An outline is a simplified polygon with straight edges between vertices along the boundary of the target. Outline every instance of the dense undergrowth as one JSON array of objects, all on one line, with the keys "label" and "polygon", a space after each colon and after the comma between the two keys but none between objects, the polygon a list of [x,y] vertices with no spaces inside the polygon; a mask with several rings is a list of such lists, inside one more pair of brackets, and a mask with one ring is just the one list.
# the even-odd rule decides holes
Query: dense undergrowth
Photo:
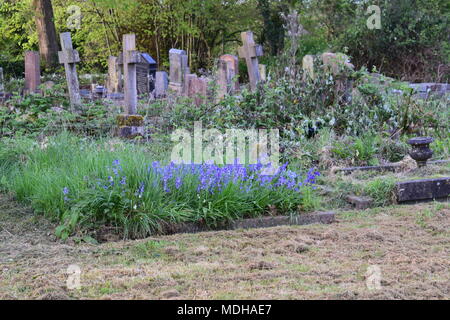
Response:
[{"label": "dense undergrowth", "polygon": [[[268,74],[268,79],[253,92],[243,89],[239,94],[220,100],[214,98],[214,90],[203,105],[196,106],[191,99],[170,97],[164,100],[140,100],[139,112],[146,117],[146,135],[133,143],[111,139],[116,117],[122,110],[111,102],[88,102],[77,112],[71,110],[65,97],[63,80],[55,78],[56,83],[50,91],[43,88],[43,95],[19,96],[20,89],[0,110],[0,186],[2,190],[14,193],[18,200],[29,203],[35,210],[59,222],[58,235],[64,238],[76,232],[83,233],[107,227],[128,237],[139,237],[165,231],[171,224],[194,222],[214,227],[238,219],[263,215],[294,214],[316,208],[318,204],[312,185],[317,177],[313,167],[322,172],[337,166],[373,165],[402,161],[408,153],[407,141],[410,137],[426,135],[434,137],[434,159],[448,159],[450,155],[450,112],[448,97],[437,99],[418,99],[406,84],[362,70],[356,72],[343,68],[338,75],[331,74],[316,60],[314,79],[305,80],[300,63],[289,50],[278,58],[279,63]],[[173,166],[168,161],[171,148],[170,134],[178,128],[192,130],[195,121],[201,121],[204,129],[279,129],[282,163],[290,163],[290,171],[285,167],[274,177],[263,177],[258,167],[204,165],[200,166]],[[342,183],[349,191],[370,195],[378,206],[389,204],[393,180],[375,180],[353,190],[351,184]],[[345,97],[348,93],[341,90],[344,78],[352,83],[352,100]]]}]

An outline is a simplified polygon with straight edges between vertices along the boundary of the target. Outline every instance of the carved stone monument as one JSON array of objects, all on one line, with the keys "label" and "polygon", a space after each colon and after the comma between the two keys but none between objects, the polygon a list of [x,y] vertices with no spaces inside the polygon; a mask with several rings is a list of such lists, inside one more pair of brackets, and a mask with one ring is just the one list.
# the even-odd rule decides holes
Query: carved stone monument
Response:
[{"label": "carved stone monument", "polygon": [[252,90],[256,90],[258,84],[261,80],[258,57],[262,56],[263,54],[262,46],[255,43],[253,33],[250,31],[241,33],[243,46],[239,48],[239,57],[246,60],[250,82],[250,86]]},{"label": "carved stone monument", "polygon": [[76,67],[76,63],[80,62],[79,55],[77,51],[73,49],[72,41],[70,32],[60,34],[61,45],[62,51],[59,52],[59,63],[64,64],[70,100],[72,107],[76,108],[81,105],[81,98],[78,77]]}]

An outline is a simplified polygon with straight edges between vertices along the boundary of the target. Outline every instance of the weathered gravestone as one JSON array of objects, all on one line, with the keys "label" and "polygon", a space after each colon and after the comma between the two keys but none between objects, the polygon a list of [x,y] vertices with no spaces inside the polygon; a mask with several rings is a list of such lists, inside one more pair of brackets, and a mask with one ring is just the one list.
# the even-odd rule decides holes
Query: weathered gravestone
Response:
[{"label": "weathered gravestone", "polygon": [[267,69],[266,65],[262,64],[259,64],[259,69],[260,73],[261,81],[265,82],[267,79]]},{"label": "weathered gravestone", "polygon": [[163,71],[158,71],[160,72],[156,72],[155,87],[155,89],[154,94],[155,98],[162,98],[166,97],[169,83],[168,80],[168,76],[167,72]]},{"label": "weathered gravestone", "polygon": [[208,79],[206,78],[200,78],[195,75],[191,74],[186,77],[187,85],[187,96],[193,99],[195,104],[198,106],[205,103],[208,93]]},{"label": "weathered gravestone", "polygon": [[138,94],[149,94],[153,92],[155,88],[155,82],[157,67],[157,63],[150,55],[146,53],[141,54],[142,60],[141,58],[141,63],[137,64],[137,84]]},{"label": "weathered gravestone", "polygon": [[324,53],[322,56],[324,67],[331,71],[335,77],[336,85],[336,95],[342,99],[344,103],[350,103],[352,100],[352,95],[353,81],[348,79],[348,71],[352,71],[354,69],[354,65],[350,63],[349,57],[344,54]]},{"label": "weathered gravestone", "polygon": [[38,93],[41,80],[40,79],[40,57],[39,52],[33,51],[27,51],[25,54],[25,94],[31,94]]},{"label": "weathered gravestone", "polygon": [[78,77],[76,67],[76,63],[80,62],[79,55],[77,51],[73,49],[72,41],[70,32],[60,34],[61,45],[62,51],[58,52],[59,58],[59,63],[64,64],[70,100],[72,107],[76,108],[81,106],[81,98]]},{"label": "weathered gravestone", "polygon": [[261,81],[261,77],[258,58],[263,55],[262,46],[255,43],[253,33],[249,31],[241,34],[243,46],[239,48],[239,57],[245,59],[247,65],[250,83],[251,90],[256,90],[257,84]]},{"label": "weathered gravestone", "polygon": [[239,72],[238,67],[238,58],[237,56],[226,54],[228,55],[223,55],[219,58],[218,73],[218,98],[220,99],[227,95],[232,95],[238,92],[240,88],[239,85],[238,76]]},{"label": "weathered gravestone", "polygon": [[450,84],[440,83],[412,83],[408,86],[413,89],[419,98],[423,99],[427,99],[431,97],[441,98],[450,93]]},{"label": "weathered gravestone", "polygon": [[337,75],[341,73],[346,69],[349,70],[353,70],[354,69],[354,65],[350,63],[350,59],[347,55],[340,53],[333,53],[327,52],[322,54],[322,59],[324,66],[329,68],[333,74]]},{"label": "weathered gravestone", "polygon": [[186,51],[182,50],[174,49],[169,50],[170,68],[170,76],[169,89],[177,94],[182,94],[186,93],[185,82],[185,78],[186,74],[189,74],[188,61],[188,57]]},{"label": "weathered gravestone", "polygon": [[314,73],[314,56],[312,55],[305,55],[302,61],[303,75],[303,81],[307,81],[309,79],[314,79],[315,74]]},{"label": "weathered gravestone", "polygon": [[122,90],[122,74],[120,66],[119,68],[118,58],[114,56],[110,56],[108,60],[108,73],[107,86],[108,94],[111,96],[120,93]]},{"label": "weathered gravestone", "polygon": [[[155,87],[155,80],[157,67],[157,63],[150,55],[146,53],[142,53],[138,52],[139,57],[139,62],[135,64],[136,66],[136,71],[137,91],[138,95],[142,95],[149,94],[153,92]],[[123,66],[123,53],[121,53],[118,60],[119,65]]]},{"label": "weathered gravestone", "polygon": [[124,92],[125,98],[126,114],[120,115],[118,117],[118,132],[119,136],[127,138],[134,138],[138,136],[143,136],[144,132],[144,121],[143,117],[137,114],[137,101],[138,101],[136,65],[142,62],[141,54],[136,49],[136,39],[135,34],[127,34],[123,36],[123,55],[124,77]]}]

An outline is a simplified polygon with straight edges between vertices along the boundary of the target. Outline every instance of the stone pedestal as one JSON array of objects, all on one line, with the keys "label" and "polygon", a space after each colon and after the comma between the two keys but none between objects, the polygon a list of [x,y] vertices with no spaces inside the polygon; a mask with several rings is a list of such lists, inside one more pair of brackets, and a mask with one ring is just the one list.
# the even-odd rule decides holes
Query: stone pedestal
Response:
[{"label": "stone pedestal", "polygon": [[133,139],[137,137],[144,137],[144,118],[140,115],[136,115],[122,114],[117,117],[117,123],[118,127],[116,133],[116,135],[122,138]]}]

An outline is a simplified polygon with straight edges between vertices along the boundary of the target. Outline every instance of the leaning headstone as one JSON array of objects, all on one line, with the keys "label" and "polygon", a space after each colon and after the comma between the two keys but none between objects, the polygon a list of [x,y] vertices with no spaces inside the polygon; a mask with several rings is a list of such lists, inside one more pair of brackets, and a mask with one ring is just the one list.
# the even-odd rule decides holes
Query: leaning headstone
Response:
[{"label": "leaning headstone", "polygon": [[156,72],[155,86],[154,97],[158,99],[166,97],[169,83],[168,80],[168,76],[167,72],[163,71],[158,71],[160,72]]},{"label": "leaning headstone", "polygon": [[25,94],[34,94],[39,92],[40,81],[40,57],[39,52],[35,51],[27,51],[25,54]]},{"label": "leaning headstone", "polygon": [[245,59],[247,65],[250,83],[251,90],[256,90],[258,84],[261,80],[261,76],[260,74],[258,57],[263,56],[262,46],[255,43],[253,33],[249,31],[241,34],[243,46],[239,48],[239,57]]},{"label": "leaning headstone", "polygon": [[114,56],[110,56],[108,60],[108,71],[107,88],[109,95],[113,95],[121,92],[122,90],[122,82],[121,80],[122,76],[121,69],[119,66],[118,62],[118,58]]},{"label": "leaning headstone", "polygon": [[125,138],[133,138],[144,135],[144,118],[137,114],[137,103],[138,99],[137,94],[137,82],[136,65],[141,62],[141,54],[136,49],[136,39],[135,34],[127,34],[123,36],[123,55],[124,77],[124,88],[126,113],[118,116],[118,135]]},{"label": "leaning headstone", "polygon": [[170,76],[169,89],[177,94],[181,94],[185,92],[185,86],[184,88],[185,80],[185,75],[189,73],[188,68],[188,58],[185,50],[171,49],[169,52],[170,68]]},{"label": "leaning headstone", "polygon": [[78,51],[74,50],[73,47],[70,32],[60,34],[61,45],[62,51],[58,52],[59,58],[59,63],[64,64],[70,100],[71,106],[75,108],[79,107],[81,104],[81,98],[78,77],[76,67],[76,63],[80,62]]},{"label": "leaning headstone", "polygon": [[303,74],[303,81],[305,81],[309,79],[314,79],[314,56],[312,55],[305,55],[302,62]]}]

